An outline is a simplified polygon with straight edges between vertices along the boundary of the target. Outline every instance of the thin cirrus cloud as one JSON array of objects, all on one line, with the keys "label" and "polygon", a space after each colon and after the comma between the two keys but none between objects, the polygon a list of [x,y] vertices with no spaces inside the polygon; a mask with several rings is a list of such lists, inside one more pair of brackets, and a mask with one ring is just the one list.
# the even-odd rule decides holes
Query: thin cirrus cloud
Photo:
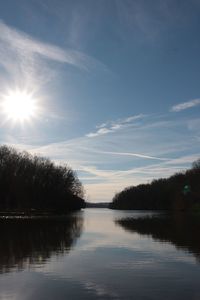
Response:
[{"label": "thin cirrus cloud", "polygon": [[94,132],[93,132],[86,134],[86,138],[87,137],[91,138],[96,137],[110,133],[112,133],[120,129],[122,129],[128,126],[133,125],[134,121],[139,120],[145,117],[145,115],[144,114],[140,114],[138,115],[130,116],[126,118],[115,120],[117,121],[109,121],[96,126],[97,130]]},{"label": "thin cirrus cloud", "polygon": [[180,103],[176,105],[172,106],[171,111],[174,112],[179,112],[183,110],[189,109],[190,108],[195,107],[199,105],[200,105],[200,99],[194,99],[189,101],[181,103]]},{"label": "thin cirrus cloud", "polygon": [[[115,193],[116,193],[128,186],[138,185],[138,184],[150,182],[154,179],[162,177],[167,177],[172,175],[176,172],[185,171],[185,163],[190,163],[198,158],[198,154],[192,154],[194,155],[183,156],[176,159],[169,160],[165,162],[161,162],[157,164],[153,164],[146,166],[139,167],[126,170],[104,170],[98,169],[94,167],[89,167],[85,168],[85,172],[92,174],[94,177],[94,179],[84,185],[86,189],[89,193],[90,198],[96,201],[106,201],[111,200]],[[99,182],[95,179],[99,177]],[[100,180],[103,179],[102,183]],[[82,179],[84,180],[84,176]]]},{"label": "thin cirrus cloud", "polygon": [[86,71],[96,68],[99,69],[106,70],[106,66],[97,60],[81,52],[70,49],[62,49],[61,47],[43,42],[21,31],[7,25],[0,20],[0,64],[9,75],[15,79],[21,77],[23,82],[25,79],[33,82],[35,81],[41,84],[51,79],[55,75],[55,71],[49,66],[48,61],[52,61],[63,64],[69,64]]},{"label": "thin cirrus cloud", "polygon": [[124,152],[112,152],[107,151],[103,152],[105,154],[109,154],[119,156],[131,156],[141,158],[156,160],[165,161],[169,160],[169,158],[161,158],[153,156],[151,156],[143,154],[138,153]]},{"label": "thin cirrus cloud", "polygon": [[[177,172],[187,169],[199,156],[199,143],[196,137],[196,123],[199,119],[184,119],[181,115],[168,114],[162,117],[163,122],[158,122],[161,116],[155,115],[147,116],[143,119],[142,115],[121,118],[115,121],[106,122],[98,126],[97,130],[106,128],[111,130],[111,126],[121,125],[121,129],[112,129],[114,134],[102,134],[95,138],[83,136],[69,140],[37,146],[29,146],[21,145],[23,149],[29,150],[32,153],[49,157],[59,164],[67,163],[78,172],[78,176],[83,183],[87,194],[92,201],[110,201],[115,193],[130,185],[136,185],[149,182],[154,179],[162,177],[167,177]],[[188,126],[191,122],[195,122],[191,127],[187,130]]]},{"label": "thin cirrus cloud", "polygon": [[181,22],[184,20],[184,15],[181,10],[177,12],[176,6],[173,2],[169,0],[163,1],[161,5],[159,0],[152,1],[151,5],[147,7],[147,2],[138,0],[133,1],[125,0],[115,0],[116,8],[118,16],[121,22],[122,22],[126,29],[131,30],[136,32],[140,31],[140,36],[149,41],[155,42],[155,39],[159,38],[164,30],[169,27],[169,21],[175,26]]}]

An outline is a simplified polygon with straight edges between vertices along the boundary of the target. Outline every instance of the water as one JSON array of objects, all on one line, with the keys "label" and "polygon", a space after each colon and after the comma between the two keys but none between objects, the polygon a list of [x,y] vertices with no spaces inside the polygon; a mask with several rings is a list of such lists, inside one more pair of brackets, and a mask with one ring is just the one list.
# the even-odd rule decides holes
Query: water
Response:
[{"label": "water", "polygon": [[170,215],[162,213],[113,211],[106,209],[86,209],[85,211],[76,213],[66,218],[26,218],[0,218],[0,300],[27,300],[37,299],[41,300],[106,299],[154,299],[182,299],[200,299],[200,217],[190,216],[182,214],[176,215]]}]

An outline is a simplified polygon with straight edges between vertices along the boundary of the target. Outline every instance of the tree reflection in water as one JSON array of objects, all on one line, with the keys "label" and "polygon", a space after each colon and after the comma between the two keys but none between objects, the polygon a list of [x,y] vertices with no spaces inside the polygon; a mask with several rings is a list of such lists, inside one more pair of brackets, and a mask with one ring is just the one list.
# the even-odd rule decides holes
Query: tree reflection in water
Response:
[{"label": "tree reflection in water", "polygon": [[154,240],[158,240],[164,242],[168,242],[174,245],[179,249],[184,249],[195,255],[195,256],[200,263],[200,238],[199,234],[200,230],[200,215],[191,215],[184,213],[179,213],[177,214],[158,214],[150,216],[135,218],[124,218],[115,220],[116,224],[120,226],[127,231],[139,233],[140,235],[144,235],[151,236]]},{"label": "tree reflection in water", "polygon": [[77,239],[81,235],[83,223],[83,218],[80,212],[78,215],[73,214],[63,217],[52,217],[14,218],[0,218],[0,235],[1,239],[0,246],[0,273],[7,272],[15,268],[18,270],[37,264],[43,264],[54,254],[62,254],[68,252],[72,247]]}]

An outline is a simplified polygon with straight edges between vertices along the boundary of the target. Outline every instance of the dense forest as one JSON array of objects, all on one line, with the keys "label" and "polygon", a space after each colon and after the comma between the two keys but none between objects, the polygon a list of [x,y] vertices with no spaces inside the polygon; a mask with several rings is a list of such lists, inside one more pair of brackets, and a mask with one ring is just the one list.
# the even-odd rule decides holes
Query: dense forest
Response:
[{"label": "dense forest", "polygon": [[128,187],[123,190],[115,195],[109,207],[113,209],[123,209],[127,210],[136,209],[143,209],[152,210],[156,209],[163,210],[161,209],[174,210],[200,210],[200,159],[193,163],[192,168],[186,171],[179,173],[177,173],[172,176],[168,178],[162,178],[157,180],[153,180],[151,183]]},{"label": "dense forest", "polygon": [[13,212],[36,213],[66,213],[66,212],[79,209],[85,206],[85,203],[83,199],[83,188],[81,183],[73,170],[66,165],[62,166],[56,165],[48,159],[32,155],[26,152],[18,152],[13,148],[6,146],[0,146],[0,212]]}]

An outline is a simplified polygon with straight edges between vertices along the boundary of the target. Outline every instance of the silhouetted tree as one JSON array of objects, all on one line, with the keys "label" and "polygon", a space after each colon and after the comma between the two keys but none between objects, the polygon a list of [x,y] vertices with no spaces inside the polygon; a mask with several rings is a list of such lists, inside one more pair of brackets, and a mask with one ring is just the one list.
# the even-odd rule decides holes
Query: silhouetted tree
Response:
[{"label": "silhouetted tree", "polygon": [[193,161],[192,168],[195,170],[200,170],[200,159],[196,160],[194,163]]},{"label": "silhouetted tree", "polygon": [[41,157],[33,156],[26,152],[18,152],[13,148],[5,146],[0,146],[0,211],[38,211],[64,213],[70,210],[79,209],[85,205],[83,198],[84,193],[82,185],[74,171],[66,165],[62,166],[58,166],[48,159]]},{"label": "silhouetted tree", "polygon": [[168,178],[163,178],[154,180],[149,184],[141,184],[137,186],[133,186],[126,188],[122,191],[116,194],[113,199],[111,205],[110,203],[110,208],[115,209],[157,209],[161,210],[164,209],[171,210],[169,209],[181,210],[196,209],[200,209],[200,159],[194,162],[191,169],[181,173],[177,173]]}]

